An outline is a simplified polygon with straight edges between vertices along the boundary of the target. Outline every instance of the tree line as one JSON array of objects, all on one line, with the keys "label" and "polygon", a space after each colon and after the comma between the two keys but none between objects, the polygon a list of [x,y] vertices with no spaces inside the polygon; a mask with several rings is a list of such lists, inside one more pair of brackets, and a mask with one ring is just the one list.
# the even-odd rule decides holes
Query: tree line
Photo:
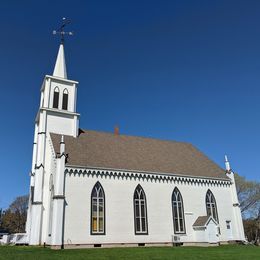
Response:
[{"label": "tree line", "polygon": [[248,241],[258,245],[260,244],[260,183],[256,181],[249,181],[245,179],[245,177],[240,176],[237,174],[235,174],[235,178],[238,197],[240,203],[240,207],[242,215],[245,234]]},{"label": "tree line", "polygon": [[[259,244],[260,236],[260,183],[256,181],[249,181],[235,173],[236,184],[238,197],[240,203],[240,207],[243,218],[243,222],[244,226],[245,234],[248,240],[249,241],[255,244]],[[10,205],[8,209],[4,210],[0,209],[0,232],[4,230],[10,233],[18,233],[25,232],[25,228],[27,212],[28,202],[29,196],[25,195],[16,198]]]},{"label": "tree line", "polygon": [[21,233],[25,232],[25,225],[26,221],[28,204],[28,200],[29,196],[27,195],[23,195],[25,196],[20,196],[15,199],[6,210],[0,209],[0,232],[17,233]]}]

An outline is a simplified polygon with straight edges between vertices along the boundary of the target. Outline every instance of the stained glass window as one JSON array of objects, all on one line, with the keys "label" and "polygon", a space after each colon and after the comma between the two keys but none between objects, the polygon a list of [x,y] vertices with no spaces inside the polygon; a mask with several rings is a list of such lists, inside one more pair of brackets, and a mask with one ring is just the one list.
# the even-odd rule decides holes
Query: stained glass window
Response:
[{"label": "stained glass window", "polygon": [[105,232],[105,198],[104,191],[100,183],[98,182],[97,182],[94,187],[91,194],[91,233],[94,234],[104,234]]}]

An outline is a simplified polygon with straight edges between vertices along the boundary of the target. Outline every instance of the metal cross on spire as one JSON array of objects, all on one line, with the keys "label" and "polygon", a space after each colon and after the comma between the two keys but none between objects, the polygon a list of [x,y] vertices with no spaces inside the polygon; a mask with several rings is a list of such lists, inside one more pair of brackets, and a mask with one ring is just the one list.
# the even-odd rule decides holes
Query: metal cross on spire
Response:
[{"label": "metal cross on spire", "polygon": [[59,34],[61,37],[61,42],[63,45],[64,41],[64,35],[73,35],[73,32],[69,31],[71,32],[68,32],[64,31],[64,27],[70,23],[70,20],[67,20],[64,16],[62,19],[62,23],[61,27],[57,30],[53,30],[53,35]]}]

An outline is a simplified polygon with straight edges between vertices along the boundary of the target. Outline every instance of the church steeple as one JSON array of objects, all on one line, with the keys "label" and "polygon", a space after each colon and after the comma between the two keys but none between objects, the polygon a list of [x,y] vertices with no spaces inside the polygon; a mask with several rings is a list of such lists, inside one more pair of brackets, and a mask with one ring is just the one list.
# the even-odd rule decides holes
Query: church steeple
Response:
[{"label": "church steeple", "polygon": [[[50,200],[54,200],[54,195],[57,195],[55,200],[56,206],[58,205],[57,216],[60,218],[64,202],[61,198],[59,189],[64,186],[59,178],[59,188],[55,187],[53,195],[44,192],[44,188],[50,185],[52,181],[52,173],[47,169],[51,169],[52,165],[50,152],[52,148],[50,147],[51,139],[51,133],[62,135],[77,137],[79,130],[79,120],[80,114],[76,113],[77,90],[78,82],[67,78],[67,74],[64,50],[64,35],[67,34],[71,35],[73,33],[64,31],[64,26],[69,23],[63,18],[63,24],[57,31],[53,31],[54,34],[60,34],[61,41],[54,69],[53,75],[46,75],[42,84],[41,91],[41,96],[39,109],[35,121],[35,130],[32,165],[31,172],[32,172],[30,184],[30,198],[26,228],[29,235],[29,244],[34,245],[38,245],[47,242],[50,244],[60,245],[62,236],[59,241],[54,233],[45,237],[42,232],[43,226],[49,225],[49,230],[52,222],[47,218],[52,219],[45,214],[52,214],[47,212],[50,204]],[[60,234],[58,228],[62,226],[62,221],[58,217],[58,225],[56,220],[56,231]],[[64,168],[58,167],[61,174],[60,178],[64,177]],[[65,163],[65,155],[60,158],[56,158],[57,160],[62,159]],[[63,142],[60,148],[64,148]],[[58,175],[55,172],[56,180]]]},{"label": "church steeple", "polygon": [[67,79],[67,72],[65,58],[64,48],[64,44],[62,42],[59,47],[59,49],[56,61],[55,66],[53,73],[54,78],[55,77],[59,77],[62,78]]},{"label": "church steeple", "polygon": [[[65,58],[64,45],[64,35],[73,35],[73,33],[64,31],[64,27],[70,22],[64,18],[63,19],[61,27],[57,30],[53,31],[53,35],[54,34],[60,35],[61,39],[53,73],[52,75],[46,75],[43,82],[41,90],[41,98],[40,107],[36,119],[36,123],[40,125],[44,125],[44,132],[48,132],[72,136],[76,137],[78,134],[78,127],[79,115],[76,111],[77,92],[77,88],[78,82],[73,80],[68,79],[67,75],[67,71]],[[40,117],[42,113],[42,117],[46,117],[44,120]]]}]

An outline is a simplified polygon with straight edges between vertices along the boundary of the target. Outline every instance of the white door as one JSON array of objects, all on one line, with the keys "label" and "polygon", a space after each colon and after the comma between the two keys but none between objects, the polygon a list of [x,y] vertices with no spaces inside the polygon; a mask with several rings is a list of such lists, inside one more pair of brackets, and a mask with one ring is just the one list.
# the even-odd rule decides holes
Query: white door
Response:
[{"label": "white door", "polygon": [[208,236],[208,242],[211,243],[217,243],[218,241],[218,237],[217,228],[216,224],[212,221],[210,221],[207,226]]}]

